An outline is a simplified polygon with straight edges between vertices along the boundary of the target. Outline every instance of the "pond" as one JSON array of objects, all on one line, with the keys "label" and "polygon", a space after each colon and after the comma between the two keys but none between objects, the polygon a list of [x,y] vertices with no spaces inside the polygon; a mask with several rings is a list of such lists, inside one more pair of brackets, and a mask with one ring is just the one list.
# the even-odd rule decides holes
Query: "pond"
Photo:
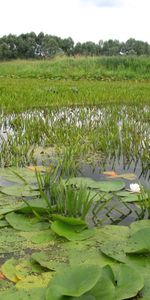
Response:
[{"label": "pond", "polygon": [[[2,299],[20,299],[37,300],[46,299],[57,300],[64,297],[85,299],[119,299],[148,299],[150,286],[149,272],[150,260],[149,256],[150,250],[149,230],[150,226],[150,201],[149,197],[150,165],[149,153],[150,147],[150,111],[148,107],[118,106],[103,106],[99,107],[81,107],[57,109],[39,109],[16,114],[6,115],[2,113],[0,119],[0,222],[0,259],[1,267],[0,276],[1,280],[0,295]],[[132,192],[130,184],[138,183],[140,187],[140,192]],[[62,182],[52,180],[54,174],[63,176]],[[37,164],[40,171],[35,172]],[[46,199],[50,200],[50,207]],[[85,282],[84,287],[80,282]],[[57,298],[58,289],[60,293]]]},{"label": "pond", "polygon": [[[105,175],[104,171],[114,171],[116,175],[111,179],[116,180],[116,176],[124,175],[127,189],[132,182],[141,184],[148,191],[150,183],[150,111],[148,106],[138,107],[122,105],[112,106],[105,105],[98,107],[72,107],[56,108],[52,110],[47,108],[41,109],[36,109],[19,113],[5,114],[1,112],[0,123],[0,142],[1,152],[0,156],[1,162],[1,167],[10,167],[14,165],[18,167],[24,167],[32,165],[42,165],[46,166],[50,165],[55,166],[60,159],[67,161],[67,169],[70,170],[69,177],[72,172],[79,176],[92,178],[97,181],[108,180],[112,178]],[[139,209],[133,204],[121,203],[115,198],[112,203],[116,202],[116,208],[109,213],[107,209],[100,213],[100,220],[103,215],[108,215],[106,219],[106,223],[112,223],[128,224],[139,217]],[[5,180],[1,177],[1,183]]]}]

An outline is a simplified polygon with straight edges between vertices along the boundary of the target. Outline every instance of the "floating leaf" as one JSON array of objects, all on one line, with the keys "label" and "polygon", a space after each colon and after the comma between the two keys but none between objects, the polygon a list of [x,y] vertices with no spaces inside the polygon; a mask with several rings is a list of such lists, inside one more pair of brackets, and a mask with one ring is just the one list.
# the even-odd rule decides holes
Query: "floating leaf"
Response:
[{"label": "floating leaf", "polygon": [[120,262],[126,262],[126,256],[124,248],[125,248],[126,244],[125,242],[120,240],[121,241],[115,240],[113,241],[105,242],[104,244],[100,246],[100,248],[103,253],[111,258],[112,258]]},{"label": "floating leaf", "polygon": [[26,231],[37,231],[47,229],[49,228],[49,223],[47,222],[40,222],[36,217],[32,217],[21,214],[18,214],[13,212],[8,214],[7,213],[6,218],[7,222],[14,228],[17,230]]},{"label": "floating leaf", "polygon": [[55,275],[55,276],[51,281],[48,287],[46,294],[46,300],[60,300],[63,295],[66,296],[79,297],[94,287],[100,276],[100,269],[98,266],[90,265],[78,265],[80,266],[68,267],[66,268],[62,271]]},{"label": "floating leaf", "polygon": [[43,272],[43,268],[38,264],[36,264],[33,260],[29,258],[30,259],[21,259],[16,263],[15,270],[15,274],[19,280],[21,280],[25,278],[29,275],[40,274]]},{"label": "floating leaf", "polygon": [[36,275],[30,275],[26,277],[21,280],[18,281],[16,285],[17,289],[25,289],[27,290],[35,288],[46,287],[53,276],[52,272],[44,272],[44,273]]},{"label": "floating leaf", "polygon": [[55,220],[59,220],[65,223],[72,225],[85,225],[83,226],[87,227],[87,223],[83,220],[80,218],[67,217],[60,215],[56,214],[52,214],[53,219]]},{"label": "floating leaf", "polygon": [[115,279],[117,283],[116,290],[116,295],[115,300],[119,300],[131,298],[137,295],[140,290],[144,287],[144,280],[142,274],[141,274],[135,269],[131,267],[124,264],[120,264],[116,269],[115,275]]},{"label": "floating leaf", "polygon": [[114,275],[110,266],[109,267],[108,265],[104,267],[101,272],[100,277],[96,284],[88,293],[88,294],[93,296],[94,298],[94,300],[101,300],[99,299],[108,300],[115,300],[115,294]]},{"label": "floating leaf", "polygon": [[61,268],[59,267],[66,267],[68,263],[68,255],[65,250],[61,248],[57,249],[57,247],[56,247],[53,249],[54,253],[52,253],[49,251],[45,251],[37,252],[32,254],[32,259],[34,260],[38,263],[43,267],[44,267],[50,270],[56,271],[57,270]]},{"label": "floating leaf", "polygon": [[20,206],[18,210],[19,211],[24,213],[28,213],[33,211],[33,210],[39,213],[43,213],[47,212],[48,205],[47,205],[46,201],[43,201],[45,200],[38,198],[33,199],[27,200],[29,205],[26,204],[28,203],[23,202]]},{"label": "floating leaf", "polygon": [[102,191],[107,192],[118,191],[124,188],[125,187],[125,183],[122,181],[97,181],[90,179],[92,178],[80,177],[75,177],[70,179],[65,183],[72,185],[76,185],[78,187],[82,185],[84,185],[90,188],[96,189],[100,189]]},{"label": "floating leaf", "polygon": [[127,253],[149,253],[150,251],[150,228],[144,228],[142,229],[141,229],[132,234],[129,239],[126,250]]},{"label": "floating leaf", "polygon": [[6,227],[9,226],[8,222],[5,220],[0,220],[0,228]]},{"label": "floating leaf", "polygon": [[36,244],[42,244],[47,243],[55,239],[53,234],[52,234],[50,230],[46,230],[41,232],[40,232],[36,235],[34,235],[31,239],[32,242]]},{"label": "floating leaf", "polygon": [[142,220],[131,223],[129,227],[130,227],[130,233],[131,235],[136,232],[140,230],[140,229],[149,228],[150,230],[150,221],[149,219],[146,219]]},{"label": "floating leaf", "polygon": [[89,238],[93,236],[94,234],[94,229],[88,229],[82,230],[84,229],[84,225],[71,225],[58,220],[59,221],[54,221],[51,226],[51,228],[54,232],[60,236],[65,237],[67,239],[72,241],[77,240],[84,240]]},{"label": "floating leaf", "polygon": [[15,271],[15,267],[17,263],[17,260],[13,258],[12,258],[8,260],[2,265],[1,269],[2,273],[6,276],[5,277],[11,281],[15,282],[15,283],[19,280],[16,275]]},{"label": "floating leaf", "polygon": [[18,289],[12,288],[11,289],[7,291],[8,290],[0,292],[0,299],[7,300],[39,300],[43,300],[45,296],[45,288],[33,288],[28,290],[22,289],[16,290]]},{"label": "floating leaf", "polygon": [[114,171],[106,171],[102,173],[105,175],[110,177],[108,178],[121,178],[129,180],[133,180],[137,179],[137,178],[136,174],[132,173],[127,173],[119,174]]},{"label": "floating leaf", "polygon": [[15,185],[11,186],[7,186],[0,189],[1,192],[7,195],[9,195],[19,197],[31,197],[38,196],[39,194],[39,192],[40,191],[32,189],[35,187],[30,188],[32,187],[26,185],[22,185],[18,186],[19,185]]},{"label": "floating leaf", "polygon": [[5,180],[9,182],[18,183],[20,184],[25,183],[31,184],[36,182],[36,177],[35,173],[34,173],[29,170],[25,168],[19,168],[12,167],[8,168],[0,168],[0,176]]}]

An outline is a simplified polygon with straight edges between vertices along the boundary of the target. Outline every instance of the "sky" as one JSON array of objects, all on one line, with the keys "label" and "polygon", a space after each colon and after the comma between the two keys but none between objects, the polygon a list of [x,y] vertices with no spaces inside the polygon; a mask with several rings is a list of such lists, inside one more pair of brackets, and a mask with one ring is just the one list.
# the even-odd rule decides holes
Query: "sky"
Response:
[{"label": "sky", "polygon": [[55,35],[64,38],[72,37],[75,43],[80,42],[92,41],[96,43],[100,40],[117,39],[121,42],[127,40],[132,37],[138,40],[146,41],[150,44],[150,0],[0,0],[0,38],[4,35],[13,34],[19,35],[19,34],[33,31],[37,34],[43,32],[46,34]]}]

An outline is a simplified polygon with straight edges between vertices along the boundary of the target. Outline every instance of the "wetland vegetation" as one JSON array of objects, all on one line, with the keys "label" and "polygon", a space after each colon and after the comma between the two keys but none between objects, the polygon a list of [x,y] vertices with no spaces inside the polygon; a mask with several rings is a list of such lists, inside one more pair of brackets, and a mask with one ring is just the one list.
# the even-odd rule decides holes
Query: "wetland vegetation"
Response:
[{"label": "wetland vegetation", "polygon": [[69,299],[98,300],[149,299],[150,291],[150,219],[150,78],[150,62],[149,57],[63,57],[50,60],[26,61],[20,60],[0,63],[0,227],[0,297],[4,300],[14,299],[21,300],[56,300]]}]

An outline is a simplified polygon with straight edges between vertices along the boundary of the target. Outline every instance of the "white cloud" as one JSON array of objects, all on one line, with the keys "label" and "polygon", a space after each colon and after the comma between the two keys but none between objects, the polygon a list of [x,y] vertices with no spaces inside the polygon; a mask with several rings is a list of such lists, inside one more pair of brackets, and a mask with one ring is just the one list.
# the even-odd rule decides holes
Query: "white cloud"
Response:
[{"label": "white cloud", "polygon": [[75,42],[80,41],[82,42],[91,40],[92,41],[97,42],[101,39],[106,40],[110,38],[125,41],[131,37],[150,42],[150,33],[149,35],[150,21],[149,15],[150,7],[150,0],[78,0],[12,0],[1,0],[0,36],[11,33],[19,35],[17,34],[34,31],[36,33],[42,32],[59,36],[63,38],[71,36]]}]

